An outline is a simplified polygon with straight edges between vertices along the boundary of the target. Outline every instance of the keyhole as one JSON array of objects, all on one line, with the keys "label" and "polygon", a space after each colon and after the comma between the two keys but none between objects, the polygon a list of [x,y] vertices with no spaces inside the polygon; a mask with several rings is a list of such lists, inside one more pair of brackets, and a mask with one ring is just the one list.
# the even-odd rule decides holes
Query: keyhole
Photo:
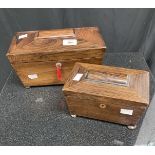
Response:
[{"label": "keyhole", "polygon": [[99,107],[103,109],[107,107],[106,106],[105,104],[100,104]]}]

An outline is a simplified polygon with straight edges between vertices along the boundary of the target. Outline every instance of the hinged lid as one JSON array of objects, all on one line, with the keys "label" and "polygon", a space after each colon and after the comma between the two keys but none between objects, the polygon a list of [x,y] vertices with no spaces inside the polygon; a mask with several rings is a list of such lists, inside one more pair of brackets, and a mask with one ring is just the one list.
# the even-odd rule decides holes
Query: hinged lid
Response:
[{"label": "hinged lid", "polygon": [[149,72],[141,70],[129,69],[116,67],[106,66],[97,65],[84,63],[76,63],[71,73],[69,78],[65,84],[63,90],[65,91],[83,93],[99,96],[101,96],[119,99],[131,101],[139,102],[147,104],[149,103]]},{"label": "hinged lid", "polygon": [[94,27],[86,27],[84,28],[71,28],[65,29],[49,30],[33,31],[17,32],[13,38],[10,48],[7,55],[9,56],[32,55],[40,54],[40,58],[41,60],[41,55],[50,54],[57,54],[65,52],[84,51],[84,50],[97,49],[101,49],[106,48],[103,40],[99,32],[98,28]]}]

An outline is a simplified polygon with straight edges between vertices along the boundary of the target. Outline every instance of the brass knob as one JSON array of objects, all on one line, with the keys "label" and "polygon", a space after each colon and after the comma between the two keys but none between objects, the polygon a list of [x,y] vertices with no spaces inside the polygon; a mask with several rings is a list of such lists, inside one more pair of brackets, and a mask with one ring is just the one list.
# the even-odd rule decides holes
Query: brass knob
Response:
[{"label": "brass knob", "polygon": [[106,105],[104,104],[100,104],[99,107],[103,109],[107,108],[106,107]]}]

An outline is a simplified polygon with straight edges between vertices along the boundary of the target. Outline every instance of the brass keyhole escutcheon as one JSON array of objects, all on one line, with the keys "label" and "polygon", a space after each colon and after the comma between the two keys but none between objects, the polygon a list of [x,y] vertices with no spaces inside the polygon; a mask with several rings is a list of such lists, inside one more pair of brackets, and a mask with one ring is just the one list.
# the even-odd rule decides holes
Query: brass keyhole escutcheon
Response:
[{"label": "brass keyhole escutcheon", "polygon": [[106,105],[104,104],[100,104],[99,107],[103,109],[107,108],[106,107]]}]

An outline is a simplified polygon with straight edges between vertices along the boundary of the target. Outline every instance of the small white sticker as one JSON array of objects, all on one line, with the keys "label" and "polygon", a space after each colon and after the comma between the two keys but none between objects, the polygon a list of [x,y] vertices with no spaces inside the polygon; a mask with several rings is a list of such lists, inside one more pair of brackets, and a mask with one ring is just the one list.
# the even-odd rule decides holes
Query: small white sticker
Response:
[{"label": "small white sticker", "polygon": [[121,109],[120,112],[121,114],[132,115],[133,114],[133,110],[125,109]]},{"label": "small white sticker", "polygon": [[73,79],[74,81],[78,81],[82,78],[83,74],[79,73],[77,73],[75,77]]},{"label": "small white sticker", "polygon": [[17,38],[20,39],[25,38],[29,35],[25,34],[22,34],[24,35],[21,35]]},{"label": "small white sticker", "polygon": [[63,39],[63,44],[64,46],[71,45],[77,45],[77,39]]},{"label": "small white sticker", "polygon": [[32,74],[27,76],[29,77],[27,78],[34,79],[38,78],[38,75],[36,74]]}]

